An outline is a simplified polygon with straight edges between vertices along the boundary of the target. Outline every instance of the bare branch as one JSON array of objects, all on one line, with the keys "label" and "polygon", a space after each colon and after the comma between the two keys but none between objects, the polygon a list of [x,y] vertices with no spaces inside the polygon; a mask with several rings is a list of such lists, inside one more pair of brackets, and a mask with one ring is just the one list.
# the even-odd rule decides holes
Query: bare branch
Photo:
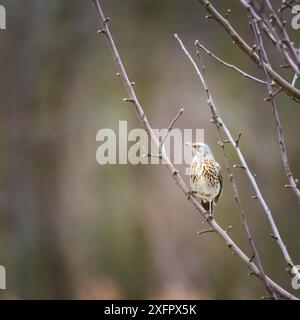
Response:
[{"label": "bare branch", "polygon": [[182,114],[184,110],[184,108],[181,108],[178,113],[172,121],[169,126],[166,133],[165,134],[161,141],[159,148],[159,155],[161,155],[162,151],[162,150],[164,143],[173,127],[178,119]]},{"label": "bare branch", "polygon": [[[241,202],[240,196],[239,194],[235,177],[231,169],[231,165],[227,151],[224,143],[220,142],[219,144],[222,149],[225,161],[225,166],[229,179],[231,183],[235,201],[236,201],[239,211],[242,223],[242,227],[243,227],[247,236],[253,255],[250,259],[251,263],[254,259],[256,261],[266,288],[275,299],[277,299],[277,295],[269,284],[266,280],[266,275],[262,265],[259,253],[254,241],[249,227],[244,208]],[[217,126],[218,135],[221,140],[222,138],[221,130],[219,126]],[[236,142],[237,147],[241,136],[241,132]]]},{"label": "bare branch", "polygon": [[[266,1],[265,5],[261,6],[260,11],[260,15],[257,14],[254,7],[254,3],[248,0],[240,0],[241,3],[261,26],[261,27],[265,32],[282,55],[287,62],[289,67],[292,68],[299,76],[299,62],[297,56],[296,51],[293,45],[290,40],[283,23],[274,11],[274,10],[269,1]],[[264,60],[265,64],[267,62]]]},{"label": "bare branch", "polygon": [[[223,29],[227,32],[235,44],[245,53],[260,67],[260,60],[258,55],[254,52],[253,48],[249,46],[246,42],[231,25],[214,7],[209,0],[198,0],[198,2],[202,4],[209,13],[213,19],[221,25]],[[274,71],[270,65],[265,64],[266,69],[269,75],[284,91],[298,102],[300,102],[300,91],[289,83],[284,79],[275,71]]]},{"label": "bare branch", "polygon": [[[296,74],[297,73],[300,77],[300,61],[297,54],[296,50],[292,42],[289,37],[284,24],[280,19],[274,10],[269,0],[265,0],[266,5],[263,8],[267,11],[266,15],[271,18],[267,19],[275,31],[273,35],[278,37],[279,43],[278,47],[283,55],[286,59],[289,64]],[[276,36],[275,34],[276,31]]]},{"label": "bare branch", "polygon": [[265,67],[262,61],[266,61],[267,64],[269,64],[269,60],[265,49],[258,24],[261,22],[256,20],[256,16],[252,15],[252,11],[247,7],[249,15],[250,23],[252,24],[255,41],[257,46],[261,62],[263,66],[263,70],[267,81],[267,88],[269,97],[269,101],[271,102],[272,107],[272,111],[276,126],[281,155],[283,165],[285,173],[289,182],[290,186],[297,198],[300,204],[300,191],[295,180],[291,171],[287,154],[284,136],[282,127],[277,106],[276,102],[274,98],[274,94],[273,89],[271,85],[271,80]]},{"label": "bare branch", "polygon": [[[273,94],[273,98],[282,91],[282,88],[280,88],[276,90]],[[269,96],[263,100],[266,102],[269,102],[270,101],[270,97]]]},{"label": "bare branch", "polygon": [[296,1],[292,0],[289,2],[291,3],[287,3],[287,1],[286,0],[282,0],[282,3],[279,9],[278,8],[278,12],[282,13],[282,12],[288,8],[290,8],[292,11],[293,6],[292,8],[292,4]]},{"label": "bare branch", "polygon": [[[300,76],[296,73],[295,72],[292,82],[292,86],[295,86],[297,81],[299,77]],[[300,60],[300,48],[298,48],[298,57]]]},{"label": "bare branch", "polygon": [[215,59],[221,64],[226,66],[240,73],[245,77],[249,79],[253,80],[261,84],[265,85],[268,83],[264,81],[253,76],[249,74],[248,74],[234,65],[232,64],[230,64],[224,61],[215,55],[204,46],[205,45],[200,44],[198,40],[196,40],[195,45],[201,49],[205,52],[210,56]]},{"label": "bare branch", "polygon": [[237,148],[239,146],[239,142],[241,138],[242,134],[240,131],[236,140],[235,139],[236,145]]},{"label": "bare branch", "polygon": [[[99,0],[92,0],[97,12],[100,24],[105,31],[104,35],[105,35],[108,45],[123,83],[130,97],[134,100],[133,104],[141,123],[151,140],[158,148],[159,142],[157,138],[154,134],[146,116],[137,99],[134,90],[131,85],[121,59],[118,52],[108,27],[105,17],[101,8]],[[227,232],[221,228],[215,219],[210,219],[208,222],[218,235],[222,238],[225,243],[246,265],[251,271],[254,274],[260,279],[262,276],[258,268],[237,245],[229,236]],[[168,157],[165,152],[162,152],[162,156],[169,171],[176,184],[179,186],[186,196],[189,194],[189,190]],[[276,293],[281,297],[285,299],[297,300],[297,297],[288,292],[268,277],[266,277],[266,280]],[[190,200],[200,214],[204,217],[206,217],[206,211],[193,196]]]},{"label": "bare branch", "polygon": [[215,230],[211,228],[209,229],[205,229],[197,232],[198,235],[202,235],[206,233],[210,233],[215,232]]},{"label": "bare branch", "polygon": [[252,185],[256,195],[262,206],[267,217],[271,227],[274,234],[277,238],[277,242],[285,260],[288,266],[293,270],[295,270],[295,267],[285,245],[282,240],[279,232],[277,227],[275,223],[271,212],[267,204],[264,199],[254,176],[249,168],[244,156],[239,147],[236,143],[229,130],[221,118],[218,113],[211,95],[205,80],[203,76],[199,70],[197,65],[185,47],[183,43],[179,37],[176,34],[175,37],[178,41],[182,49],[193,66],[203,86],[207,96],[207,103],[211,111],[216,124],[218,126],[222,128],[231,144],[235,150],[248,177]]},{"label": "bare branch", "polygon": [[[242,205],[236,182],[235,177],[231,169],[231,164],[225,146],[222,142],[218,144],[221,146],[225,160],[225,165],[228,176],[231,183],[235,201],[236,201],[239,211],[242,223],[242,227],[243,227],[249,242],[251,249],[253,253],[249,261],[251,262],[255,259],[261,274],[261,278],[264,283],[266,288],[273,297],[277,300],[277,295],[269,284],[266,280],[266,275],[262,265],[260,257],[248,224],[245,211]],[[208,87],[206,78],[205,67],[202,62],[202,75],[203,83],[205,90],[207,94],[207,97],[211,104],[213,103]],[[223,141],[222,137],[221,128],[217,121],[215,123],[220,141]],[[241,131],[235,141],[235,146],[238,147],[241,136]],[[179,37],[175,35],[175,37],[180,43],[182,48],[184,49],[184,45]],[[187,51],[188,57],[192,58]],[[199,52],[198,54],[199,58],[201,59]]]},{"label": "bare branch", "polygon": [[299,77],[297,73],[295,73],[295,74],[292,81],[292,85],[295,86],[296,85],[296,81],[297,81]]}]

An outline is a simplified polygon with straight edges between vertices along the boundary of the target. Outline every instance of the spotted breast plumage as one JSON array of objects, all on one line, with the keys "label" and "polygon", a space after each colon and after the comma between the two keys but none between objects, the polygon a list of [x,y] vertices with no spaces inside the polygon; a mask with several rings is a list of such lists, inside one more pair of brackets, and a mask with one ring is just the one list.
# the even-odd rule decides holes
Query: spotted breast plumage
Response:
[{"label": "spotted breast plumage", "polygon": [[220,197],[222,192],[223,183],[220,165],[216,162],[209,147],[203,143],[187,143],[187,145],[191,147],[194,155],[193,159],[191,163],[190,172],[190,182],[192,190],[191,192],[195,194],[200,197],[202,206],[209,212],[212,214],[213,212],[213,205],[215,205]]}]

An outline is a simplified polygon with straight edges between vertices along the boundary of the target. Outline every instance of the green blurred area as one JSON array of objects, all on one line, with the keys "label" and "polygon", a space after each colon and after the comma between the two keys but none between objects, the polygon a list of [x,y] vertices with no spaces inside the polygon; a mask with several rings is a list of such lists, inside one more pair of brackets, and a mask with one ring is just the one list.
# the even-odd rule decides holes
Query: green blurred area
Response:
[{"label": "green blurred area", "polygon": [[[222,241],[213,233],[197,236],[197,231],[206,227],[163,166],[99,165],[96,161],[96,132],[103,127],[117,130],[119,120],[127,120],[129,130],[140,126],[133,108],[121,100],[127,95],[115,73],[113,60],[102,36],[96,33],[98,26],[96,14],[91,1],[41,1],[1,0],[7,11],[7,30],[0,33],[0,155],[0,263],[7,269],[7,291],[0,291],[0,298],[140,299],[144,298],[249,299],[266,295],[261,281],[248,276],[248,271],[238,258],[234,257]],[[204,128],[206,140],[223,168],[224,162],[203,90],[193,70],[173,36],[177,32],[194,54],[193,42],[197,39],[219,56],[258,77],[262,77],[261,72],[232,42],[222,29],[211,19],[204,19],[207,13],[197,1],[103,0],[103,10],[111,19],[111,30],[131,80],[136,82],[136,92],[153,128],[166,128],[181,107],[185,108],[183,116],[175,125],[179,128]],[[283,169],[270,105],[262,101],[268,95],[264,87],[244,78],[204,55],[209,85],[223,119],[235,135],[242,131],[241,146],[268,203],[295,264],[300,264],[300,209],[295,197],[283,186],[287,183]],[[287,289],[292,291],[289,275],[277,245],[269,236],[271,232],[263,211],[257,202],[251,199],[253,192],[243,171],[235,169],[243,202],[266,272]],[[283,93],[278,98],[291,167],[296,177],[300,175],[299,130],[300,106]],[[216,209],[216,218],[222,227],[233,226],[231,237],[251,256],[228,179],[224,174],[224,193]],[[213,1],[222,13],[231,8],[230,22],[251,43],[247,16],[238,1]],[[274,61],[280,61],[277,52],[270,46],[270,53]],[[299,32],[288,29],[294,39],[299,39]],[[188,177],[184,175],[185,166],[178,166],[188,184]],[[289,81],[292,77],[291,73],[283,71]],[[231,156],[237,161],[234,151],[228,149]]]}]

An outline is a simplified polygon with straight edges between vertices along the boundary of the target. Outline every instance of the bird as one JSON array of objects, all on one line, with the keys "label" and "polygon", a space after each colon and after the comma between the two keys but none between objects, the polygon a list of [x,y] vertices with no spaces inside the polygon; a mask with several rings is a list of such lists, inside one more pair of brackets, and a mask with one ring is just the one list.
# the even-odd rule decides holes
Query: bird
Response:
[{"label": "bird", "polygon": [[189,142],[185,144],[192,149],[193,153],[193,158],[191,162],[190,169],[190,179],[191,189],[192,189],[189,193],[188,200],[192,194],[196,194],[201,200],[201,204],[208,213],[212,216],[213,214],[213,206],[217,203],[222,193],[223,185],[223,181],[220,164],[216,162],[210,148],[207,144],[201,143],[189,143]]}]

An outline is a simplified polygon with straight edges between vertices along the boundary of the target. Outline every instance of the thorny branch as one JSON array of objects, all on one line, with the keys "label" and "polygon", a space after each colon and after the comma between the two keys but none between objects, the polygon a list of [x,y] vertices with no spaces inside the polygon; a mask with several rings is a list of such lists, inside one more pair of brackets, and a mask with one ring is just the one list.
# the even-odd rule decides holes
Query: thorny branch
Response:
[{"label": "thorny branch", "polygon": [[[157,138],[154,134],[146,116],[136,96],[135,92],[129,79],[112,37],[108,26],[108,22],[103,13],[99,0],[92,0],[98,15],[99,21],[101,28],[101,33],[104,34],[112,55],[116,64],[117,69],[120,76],[129,96],[130,102],[132,102],[133,106],[142,125],[152,142],[159,148],[159,142]],[[262,279],[262,275],[259,269],[253,261],[247,257],[247,256],[229,236],[226,230],[222,229],[216,221],[212,218],[207,221],[211,227],[223,240],[227,246],[231,249],[233,253],[241,259],[251,271],[251,273],[255,274],[258,278]],[[189,194],[189,190],[176,169],[171,162],[166,153],[162,149],[162,157],[175,182],[182,190],[186,196]],[[266,276],[265,281],[267,281],[269,285],[281,298],[294,300],[298,298],[288,292],[268,277]],[[208,215],[205,210],[194,197],[190,197],[190,200],[197,210],[204,218]]]}]

